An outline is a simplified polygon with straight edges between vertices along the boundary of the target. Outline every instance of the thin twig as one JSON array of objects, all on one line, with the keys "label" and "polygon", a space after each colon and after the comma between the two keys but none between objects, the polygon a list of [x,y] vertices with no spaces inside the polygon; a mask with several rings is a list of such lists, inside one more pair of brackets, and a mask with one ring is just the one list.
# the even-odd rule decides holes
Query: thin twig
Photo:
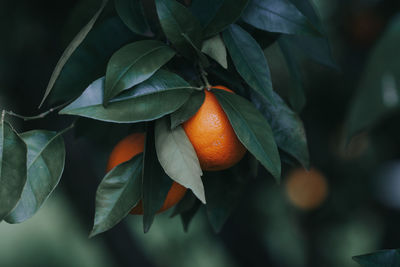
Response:
[{"label": "thin twig", "polygon": [[69,104],[69,101],[58,106],[51,108],[48,110],[40,114],[33,116],[25,116],[12,112],[14,111],[9,111],[3,110],[3,112],[2,116],[4,116],[4,112],[5,113],[11,116],[22,119],[25,121],[28,121],[37,119],[41,119],[45,117],[49,114],[59,109],[64,107]]}]

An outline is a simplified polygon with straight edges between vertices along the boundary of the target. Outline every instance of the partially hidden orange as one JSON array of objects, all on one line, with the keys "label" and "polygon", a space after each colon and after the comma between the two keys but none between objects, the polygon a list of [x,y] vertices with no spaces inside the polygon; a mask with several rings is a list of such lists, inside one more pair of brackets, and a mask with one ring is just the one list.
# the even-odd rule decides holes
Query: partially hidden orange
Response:
[{"label": "partially hidden orange", "polygon": [[[231,167],[241,160],[245,154],[247,150],[239,140],[234,131],[227,116],[218,101],[216,96],[210,90],[205,90],[205,98],[204,102],[196,114],[182,125],[186,133],[196,152],[202,169],[206,171],[214,171],[223,170]],[[234,93],[233,91],[223,86],[214,86],[213,89],[219,89]]]},{"label": "partially hidden orange", "polygon": [[[144,133],[135,133],[128,136],[123,139],[115,146],[110,155],[107,166],[107,172],[114,168],[116,166],[120,164],[129,160],[138,154],[143,152],[144,149],[145,135]],[[186,193],[186,188],[179,184],[180,183],[173,182],[162,207],[158,212],[164,211],[170,208],[179,202]],[[141,201],[129,212],[132,214],[143,214],[142,202]]]}]

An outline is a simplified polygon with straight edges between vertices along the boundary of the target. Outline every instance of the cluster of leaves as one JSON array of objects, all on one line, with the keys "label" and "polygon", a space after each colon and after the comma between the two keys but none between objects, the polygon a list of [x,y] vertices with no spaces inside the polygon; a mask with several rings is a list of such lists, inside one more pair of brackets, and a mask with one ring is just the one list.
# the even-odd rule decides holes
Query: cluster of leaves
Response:
[{"label": "cluster of leaves", "polygon": [[[148,231],[156,213],[160,209],[173,180],[190,189],[183,199],[175,208],[173,215],[179,214],[186,228],[201,204],[205,204],[210,222],[216,231],[220,230],[236,203],[248,179],[249,167],[255,174],[259,163],[279,181],[281,172],[281,159],[296,160],[306,167],[310,164],[303,123],[297,113],[304,107],[305,101],[298,61],[292,51],[296,49],[322,64],[333,65],[327,40],[324,35],[320,21],[309,0],[197,0],[181,2],[174,0],[141,1],[137,0],[114,0],[112,4],[104,0],[99,9],[66,49],[54,71],[42,102],[52,105],[59,102],[68,103],[59,113],[111,123],[145,125],[146,139],[144,152],[108,172],[97,189],[95,222],[91,236],[105,231],[118,224],[141,199],[144,211],[144,231]],[[56,185],[62,170],[50,171],[51,164],[44,159],[48,152],[54,158],[63,158],[60,135],[47,133],[46,143],[36,136],[29,139],[12,131],[8,124],[4,123],[8,136],[3,136],[0,158],[4,169],[11,164],[19,164],[18,173],[10,177],[0,168],[1,210],[8,199],[13,199],[3,216],[13,210],[7,218],[16,218],[18,212],[28,214],[27,207],[34,204],[36,210]],[[203,102],[205,88],[213,92],[227,115],[239,139],[250,153],[236,166],[226,171],[203,173],[194,150],[180,124],[195,114]],[[284,55],[295,83],[289,95],[290,108],[273,89],[270,72],[263,50],[277,41]],[[29,177],[29,144],[39,153],[41,168]],[[7,188],[14,176],[18,176],[20,192],[25,183],[26,191],[33,192],[35,199]],[[234,90],[236,94],[210,88],[209,80],[216,84],[224,84]],[[20,145],[21,155],[7,155],[7,143],[14,152]],[[28,162],[20,162],[26,154],[24,140],[28,145]],[[28,184],[23,176],[25,165],[28,165]],[[35,192],[47,188],[46,192]],[[43,174],[43,168],[50,170]],[[36,148],[43,143],[44,147]]]}]

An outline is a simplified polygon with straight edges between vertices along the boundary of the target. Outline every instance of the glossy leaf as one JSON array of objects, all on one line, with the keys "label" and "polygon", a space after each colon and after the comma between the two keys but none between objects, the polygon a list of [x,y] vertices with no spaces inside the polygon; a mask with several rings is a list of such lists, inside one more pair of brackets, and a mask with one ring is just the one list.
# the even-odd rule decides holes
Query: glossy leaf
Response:
[{"label": "glossy leaf", "polygon": [[135,33],[140,34],[146,36],[151,36],[153,35],[147,22],[144,12],[143,7],[140,0],[115,0],[115,8],[119,16],[123,21],[129,28],[131,30]]},{"label": "glossy leaf", "polygon": [[227,60],[227,54],[225,45],[222,40],[219,34],[211,38],[204,41],[202,46],[201,51],[209,56],[219,63],[220,65],[226,69],[227,69],[228,65]]},{"label": "glossy leaf", "polygon": [[321,33],[315,25],[305,16],[301,12],[290,0],[251,0],[243,13],[242,18],[245,22],[259,29],[270,32],[274,32],[292,34],[321,35]]},{"label": "glossy leaf", "polygon": [[149,79],[137,86],[125,92],[116,98],[111,100],[107,108],[102,105],[104,89],[104,77],[92,83],[78,99],[60,111],[60,114],[76,115],[104,121],[124,123],[129,123],[154,120],[168,114],[173,112],[182,106],[187,100],[192,92],[190,85],[177,75],[163,70],[160,70]]},{"label": "glossy leaf", "polygon": [[245,9],[249,1],[250,0],[224,0],[222,4],[219,7],[217,12],[207,24],[203,31],[205,39],[213,36],[227,28],[230,24],[234,23],[238,20],[242,13]]},{"label": "glossy leaf", "polygon": [[250,86],[254,90],[260,94],[263,97],[267,99],[273,104],[274,104],[272,84],[268,64],[262,49],[252,37],[250,34],[237,25],[231,25],[223,34],[224,40],[237,71]]},{"label": "glossy leaf", "polygon": [[26,145],[24,142],[13,129],[11,125],[6,122],[2,119],[0,123],[0,221],[2,221],[15,207],[20,198],[27,179],[27,150]]},{"label": "glossy leaf", "polygon": [[303,86],[302,77],[300,70],[300,66],[297,58],[293,51],[292,47],[289,41],[281,36],[278,40],[279,46],[285,59],[288,67],[292,82],[292,86],[290,87],[289,92],[288,98],[291,105],[294,110],[298,113],[300,113],[304,107],[306,103],[306,99]]},{"label": "glossy leaf", "polygon": [[238,95],[221,90],[215,89],[213,91],[226,114],[238,138],[251,154],[253,154],[262,165],[279,181],[281,172],[281,164],[278,151],[270,125],[268,123],[261,113],[255,108],[253,104]]},{"label": "glossy leaf", "polygon": [[123,91],[132,87],[148,79],[159,69],[172,58],[175,54],[174,50],[173,50],[163,43],[155,40],[145,40],[132,43],[125,46],[116,52],[111,58],[108,64],[106,74],[104,98],[104,104],[108,103],[110,99],[111,99]]},{"label": "glossy leaf", "polygon": [[220,232],[220,231],[239,201],[244,189],[245,185],[244,181],[239,179],[232,170],[224,170],[226,171],[214,172],[207,172],[204,176],[204,182],[207,202],[206,207],[209,221],[215,232]]},{"label": "glossy leaf", "polygon": [[119,165],[114,168],[104,177],[99,186],[96,193],[96,209],[94,222],[94,226],[91,232],[90,237],[94,236],[110,229],[120,222],[123,218],[127,216],[131,209],[136,206],[140,199],[142,194],[142,180],[143,154],[139,154],[130,160]]},{"label": "glossy leaf", "polygon": [[368,254],[353,257],[353,259],[363,267],[396,267],[400,266],[400,249],[393,249],[391,250],[383,250]]},{"label": "glossy leaf", "polygon": [[99,9],[85,26],[81,30],[75,37],[71,42],[63,53],[56,66],[51,76],[50,80],[48,84],[43,98],[40,105],[41,106],[44,102],[50,93],[64,66],[68,60],[74,52],[86,37],[98,18],[102,12],[108,1],[109,0],[103,0]]},{"label": "glossy leaf", "polygon": [[143,177],[142,187],[143,193],[142,203],[143,207],[143,225],[145,234],[150,229],[156,213],[162,206],[172,185],[172,181],[165,172],[161,166],[158,160],[155,148],[154,127],[152,123],[147,128],[146,140],[144,154]]},{"label": "glossy leaf", "polygon": [[370,128],[374,125],[381,119],[387,115],[399,110],[400,106],[400,62],[396,56],[393,56],[393,51],[397,51],[400,44],[400,17],[397,17],[390,25],[373,51],[368,62],[357,91],[350,107],[350,111],[348,115],[346,126],[347,135],[349,138],[363,130]]},{"label": "glossy leaf", "polygon": [[20,199],[16,207],[5,219],[8,223],[20,223],[30,218],[37,212],[53,191],[59,182],[64,168],[65,160],[65,148],[63,139],[61,135],[53,132],[42,130],[34,130],[22,134],[21,137],[27,145],[27,180]]},{"label": "glossy leaf", "polygon": [[196,113],[203,103],[205,98],[205,96],[204,91],[194,91],[184,105],[183,105],[177,110],[171,114],[171,129],[172,129],[183,123],[192,117]]},{"label": "glossy leaf", "polygon": [[168,40],[170,40],[177,50],[185,56],[191,59],[196,54],[192,46],[199,48],[201,47],[201,42],[202,38],[201,31],[202,29],[200,24],[197,20],[186,7],[174,0],[156,0],[156,7],[158,16],[163,30]]},{"label": "glossy leaf", "polygon": [[65,64],[56,81],[48,97],[48,103],[51,104],[62,101],[68,101],[73,98],[79,96],[90,84],[93,81],[104,75],[106,68],[108,62],[113,53],[124,45],[133,41],[137,40],[138,36],[133,34],[123,23],[119,18],[115,17],[107,20],[97,26],[88,34],[86,38],[74,52]]},{"label": "glossy leaf", "polygon": [[202,173],[201,167],[195,151],[186,134],[182,127],[178,126],[171,131],[168,118],[163,118],[156,121],[155,128],[155,139],[157,155],[160,163],[167,175],[180,184],[185,187],[191,189],[198,199],[205,203],[205,197],[203,184],[201,179]]},{"label": "glossy leaf", "polygon": [[276,105],[273,106],[253,92],[250,96],[250,98],[255,107],[260,111],[270,124],[274,138],[278,147],[298,160],[305,168],[309,168],[310,163],[309,160],[309,155],[306,135],[303,123],[300,117],[287,106],[283,100],[278,94],[274,93],[274,96]]}]

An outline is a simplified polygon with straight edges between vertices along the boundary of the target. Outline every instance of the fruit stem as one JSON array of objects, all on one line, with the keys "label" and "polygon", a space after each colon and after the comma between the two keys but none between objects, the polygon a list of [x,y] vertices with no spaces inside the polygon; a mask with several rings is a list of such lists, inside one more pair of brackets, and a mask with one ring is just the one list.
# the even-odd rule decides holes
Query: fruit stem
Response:
[{"label": "fruit stem", "polygon": [[3,117],[5,113],[11,116],[13,116],[17,118],[23,119],[24,121],[28,121],[37,119],[41,119],[45,117],[49,114],[69,104],[69,101],[58,106],[51,108],[48,110],[44,112],[34,116],[25,116],[15,113],[14,112],[10,110],[10,111],[3,110],[3,112],[2,117]]},{"label": "fruit stem", "polygon": [[199,65],[201,77],[204,83],[207,90],[210,91],[212,87],[209,82],[207,78],[207,73],[204,69],[201,63],[199,61]]}]

